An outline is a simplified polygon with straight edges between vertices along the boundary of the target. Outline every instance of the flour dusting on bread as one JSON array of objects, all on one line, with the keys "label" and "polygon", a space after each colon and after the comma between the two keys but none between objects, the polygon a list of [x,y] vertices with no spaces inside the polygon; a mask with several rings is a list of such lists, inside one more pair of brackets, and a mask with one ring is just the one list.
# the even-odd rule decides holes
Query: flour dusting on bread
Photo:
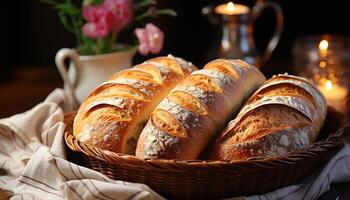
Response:
[{"label": "flour dusting on bread", "polygon": [[305,79],[294,76],[284,75],[278,75],[270,79],[252,95],[235,119],[231,120],[215,143],[211,158],[225,160],[235,160],[248,159],[252,157],[262,157],[283,155],[289,152],[305,148],[316,141],[319,132],[325,119],[326,111],[326,103],[324,98],[321,93],[317,90],[313,84]]}]

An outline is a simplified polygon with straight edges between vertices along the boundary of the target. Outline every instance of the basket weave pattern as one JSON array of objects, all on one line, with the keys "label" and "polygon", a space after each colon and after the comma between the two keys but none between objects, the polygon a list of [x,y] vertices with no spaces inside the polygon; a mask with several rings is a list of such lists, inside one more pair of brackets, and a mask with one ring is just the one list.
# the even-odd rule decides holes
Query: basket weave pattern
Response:
[{"label": "basket weave pattern", "polygon": [[293,184],[303,179],[319,167],[325,164],[343,145],[343,136],[350,132],[350,128],[341,128],[344,124],[344,117],[330,108],[327,115],[327,118],[318,142],[304,150],[290,153],[286,155],[271,158],[241,161],[212,161],[194,160],[190,161],[170,160],[157,159],[145,160],[137,158],[135,156],[116,153],[100,149],[78,141],[72,134],[72,125],[74,117],[76,113],[68,113],[65,118],[66,129],[65,136],[66,145],[72,150],[67,154],[77,152],[84,162],[84,165],[102,173],[113,179],[140,183],[144,183],[157,192],[167,198],[176,199],[210,199],[230,197],[244,195],[260,194],[272,191],[278,188]]}]

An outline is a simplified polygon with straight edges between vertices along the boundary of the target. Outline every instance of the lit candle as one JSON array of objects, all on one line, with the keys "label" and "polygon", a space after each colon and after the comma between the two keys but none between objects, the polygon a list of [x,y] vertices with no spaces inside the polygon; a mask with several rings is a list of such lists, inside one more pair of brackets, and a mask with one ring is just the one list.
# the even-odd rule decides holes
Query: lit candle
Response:
[{"label": "lit candle", "polygon": [[320,51],[326,51],[328,48],[329,44],[327,40],[323,40],[319,43],[319,47]]},{"label": "lit candle", "polygon": [[329,42],[326,40],[321,40],[319,44],[319,48],[318,46],[320,53],[321,56],[325,56],[327,53],[328,48],[329,46]]},{"label": "lit candle", "polygon": [[250,9],[247,6],[239,4],[235,4],[231,2],[230,2],[226,4],[221,4],[215,7],[215,11],[217,14],[226,15],[235,15],[244,14],[248,13]]},{"label": "lit candle", "polygon": [[318,85],[319,88],[325,97],[328,105],[329,105],[336,109],[337,111],[345,113],[344,112],[346,111],[346,107],[347,101],[348,90],[346,87],[336,84],[332,83],[332,81],[330,80],[326,80],[323,85]]}]

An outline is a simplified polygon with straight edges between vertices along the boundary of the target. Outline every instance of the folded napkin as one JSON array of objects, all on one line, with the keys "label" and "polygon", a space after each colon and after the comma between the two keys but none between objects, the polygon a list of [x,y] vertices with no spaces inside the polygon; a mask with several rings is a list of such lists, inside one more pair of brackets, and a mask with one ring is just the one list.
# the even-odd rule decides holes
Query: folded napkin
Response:
[{"label": "folded napkin", "polygon": [[[64,151],[65,147],[63,135],[64,134],[63,113],[77,108],[77,105],[70,95],[62,89],[56,89],[48,96],[46,100],[28,111],[5,119],[0,119],[0,169],[3,169],[5,175],[0,176],[0,189],[4,190],[14,199],[98,199],[102,200],[121,199],[157,199],[163,199],[163,197],[154,192],[146,185],[113,180],[100,173],[67,161]],[[300,184],[286,187],[264,195],[245,197],[239,197],[239,199],[257,200],[284,199],[315,199],[329,189],[331,183],[350,181],[350,145],[345,145],[343,149],[327,164],[321,172],[313,175]]]}]

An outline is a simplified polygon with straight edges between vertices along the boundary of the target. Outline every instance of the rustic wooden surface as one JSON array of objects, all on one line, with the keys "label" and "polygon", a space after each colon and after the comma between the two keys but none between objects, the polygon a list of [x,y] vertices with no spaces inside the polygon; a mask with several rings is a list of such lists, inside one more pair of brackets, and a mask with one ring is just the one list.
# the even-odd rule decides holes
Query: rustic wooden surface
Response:
[{"label": "rustic wooden surface", "polygon": [[62,87],[62,82],[57,70],[52,67],[48,68],[39,68],[21,69],[15,72],[11,76],[11,80],[4,83],[0,83],[0,118],[7,117],[17,113],[23,112],[31,108],[40,102],[44,100],[47,95],[53,90],[58,87]]},{"label": "rustic wooden surface", "polygon": [[5,200],[9,199],[8,194],[7,196],[6,192],[0,190],[0,200]]}]

